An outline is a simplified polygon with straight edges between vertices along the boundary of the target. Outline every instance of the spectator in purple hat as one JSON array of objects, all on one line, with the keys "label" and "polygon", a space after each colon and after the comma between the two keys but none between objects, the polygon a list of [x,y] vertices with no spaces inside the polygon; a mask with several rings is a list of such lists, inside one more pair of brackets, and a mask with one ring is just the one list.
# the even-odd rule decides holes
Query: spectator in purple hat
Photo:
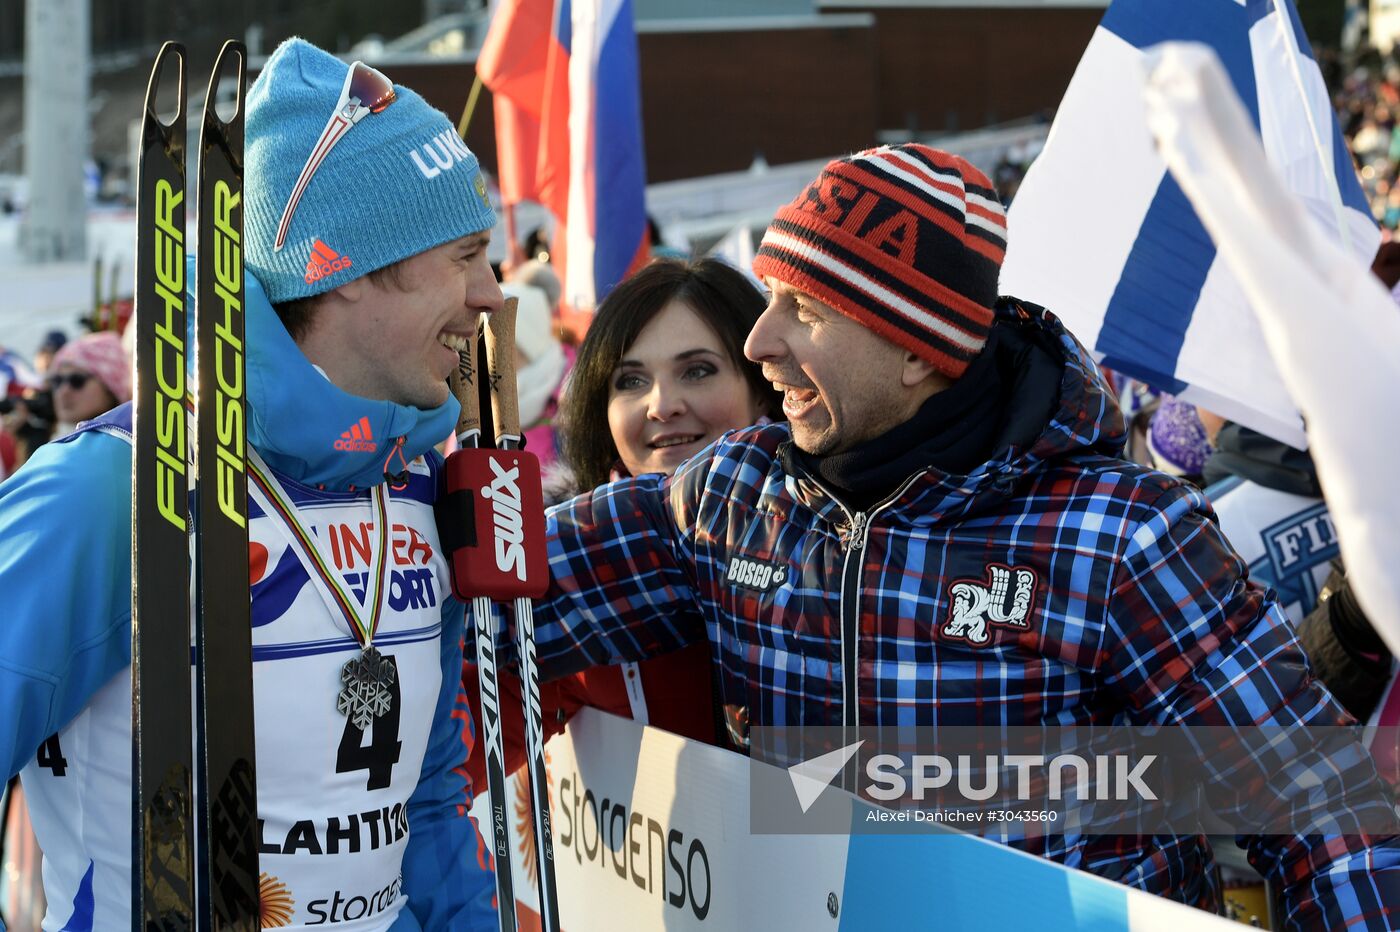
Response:
[{"label": "spectator in purple hat", "polygon": [[1161,471],[1200,486],[1205,463],[1213,449],[1206,427],[1193,404],[1169,397],[1165,399],[1152,416],[1147,430],[1147,443],[1153,465]]}]

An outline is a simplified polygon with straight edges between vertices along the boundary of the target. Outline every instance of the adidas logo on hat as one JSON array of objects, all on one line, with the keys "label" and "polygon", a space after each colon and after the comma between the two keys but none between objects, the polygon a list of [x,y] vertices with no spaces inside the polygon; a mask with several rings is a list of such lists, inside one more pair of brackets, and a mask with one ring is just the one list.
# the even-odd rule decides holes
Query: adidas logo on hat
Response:
[{"label": "adidas logo on hat", "polygon": [[347,256],[342,256],[318,238],[314,243],[306,268],[304,279],[307,283],[312,283],[337,272],[352,266],[351,259]]},{"label": "adidas logo on hat", "polygon": [[374,441],[370,424],[367,417],[362,417],[359,422],[353,425],[336,440],[333,445],[335,450],[347,452],[373,452],[377,451],[377,445]]}]

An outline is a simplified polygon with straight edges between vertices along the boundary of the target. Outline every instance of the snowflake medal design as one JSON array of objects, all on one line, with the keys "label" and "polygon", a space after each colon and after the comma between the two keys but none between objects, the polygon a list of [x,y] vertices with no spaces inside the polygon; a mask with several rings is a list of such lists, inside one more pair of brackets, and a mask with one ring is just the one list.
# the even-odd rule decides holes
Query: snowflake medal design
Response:
[{"label": "snowflake medal design", "polygon": [[393,664],[371,645],[362,650],[360,654],[345,663],[341,673],[341,680],[344,685],[338,696],[337,711],[350,717],[356,727],[363,731],[367,730],[376,718],[386,714],[391,707],[392,695],[389,687],[395,681],[396,670]]}]

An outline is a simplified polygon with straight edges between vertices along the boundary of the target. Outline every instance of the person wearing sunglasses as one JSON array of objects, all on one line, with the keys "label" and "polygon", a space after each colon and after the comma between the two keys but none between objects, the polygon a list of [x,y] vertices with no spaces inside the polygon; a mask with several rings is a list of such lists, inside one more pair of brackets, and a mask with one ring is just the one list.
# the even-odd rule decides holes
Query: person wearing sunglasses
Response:
[{"label": "person wearing sunglasses", "polygon": [[87,335],[65,344],[53,358],[46,383],[52,394],[59,435],[65,434],[82,422],[96,417],[131,399],[131,370],[119,336],[112,332],[100,332]]},{"label": "person wearing sunglasses", "polygon": [[[496,927],[484,847],[468,816],[472,786],[453,770],[465,760],[474,729],[458,701],[464,607],[453,600],[433,512],[442,461],[432,447],[452,432],[460,410],[446,383],[462,348],[474,345],[478,316],[498,310],[503,300],[485,254],[495,217],[478,164],[444,115],[367,64],[346,64],[302,40],[289,40],[268,59],[247,95],[243,237],[250,562],[228,570],[250,573],[259,848],[263,927],[350,923],[358,930],[454,930]],[[0,489],[0,588],[7,606],[0,630],[0,779],[20,771],[43,851],[50,928],[131,928],[130,677],[131,406],[124,404],[44,448]],[[55,376],[60,400],[97,389],[97,367],[59,365]],[[359,708],[341,697],[369,686],[386,700]]]}]

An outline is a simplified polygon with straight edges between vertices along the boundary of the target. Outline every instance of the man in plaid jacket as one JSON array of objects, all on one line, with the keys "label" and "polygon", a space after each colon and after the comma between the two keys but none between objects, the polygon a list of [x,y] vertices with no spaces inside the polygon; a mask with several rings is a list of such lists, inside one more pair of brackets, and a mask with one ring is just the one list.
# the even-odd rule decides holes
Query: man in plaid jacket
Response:
[{"label": "man in plaid jacket", "polygon": [[[1005,246],[1005,217],[987,178],[960,158],[918,145],[878,148],[836,161],[770,225],[753,266],[774,292],[745,349],[785,397],[786,423],[733,432],[685,464],[673,478],[644,477],[606,485],[554,510],[548,522],[553,588],[537,609],[537,643],[544,676],[645,657],[708,638],[727,706],[749,708],[753,724],[875,726],[1153,724],[1206,726],[1347,725],[1351,721],[1317,681],[1272,594],[1253,585],[1197,489],[1121,459],[1123,420],[1088,354],[1047,311],[996,295],[997,277]],[[1282,891],[1286,928],[1400,928],[1400,842],[1357,830],[1344,834],[1240,837],[1254,865]],[[1221,904],[1205,836],[1102,836],[1066,832],[1013,842],[1024,850],[1208,910]],[[1310,802],[1307,792],[1261,768],[1232,803],[1254,825]],[[1352,754],[1353,813],[1391,805],[1365,752]]]}]

